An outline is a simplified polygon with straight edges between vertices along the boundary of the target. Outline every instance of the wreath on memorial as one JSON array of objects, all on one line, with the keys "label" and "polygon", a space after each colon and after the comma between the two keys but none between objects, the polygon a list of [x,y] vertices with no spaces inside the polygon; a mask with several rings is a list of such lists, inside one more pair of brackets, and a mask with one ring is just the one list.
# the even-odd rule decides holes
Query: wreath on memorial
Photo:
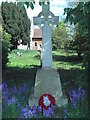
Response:
[{"label": "wreath on memorial", "polygon": [[41,105],[42,109],[46,109],[47,111],[48,107],[51,107],[51,105],[55,105],[55,99],[52,95],[48,94],[42,94],[40,98],[38,103],[40,107]]}]

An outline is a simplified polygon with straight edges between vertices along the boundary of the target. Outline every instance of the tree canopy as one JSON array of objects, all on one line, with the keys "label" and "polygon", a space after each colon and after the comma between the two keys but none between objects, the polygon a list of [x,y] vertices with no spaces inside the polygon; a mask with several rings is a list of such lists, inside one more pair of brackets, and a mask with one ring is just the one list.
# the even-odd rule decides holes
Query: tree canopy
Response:
[{"label": "tree canopy", "polygon": [[2,25],[4,29],[4,31],[5,29],[7,33],[11,34],[11,42],[13,46],[13,49],[16,49],[18,44],[18,42],[21,38],[22,41],[22,44],[26,44],[30,42],[30,21],[28,17],[24,6],[22,7],[21,8],[19,4],[21,3],[16,3],[18,4],[14,3],[10,2],[11,3],[4,2],[6,3],[2,2],[1,8],[2,12],[2,20],[3,18],[2,23]]},{"label": "tree canopy", "polygon": [[[90,60],[90,57],[88,57],[90,54],[90,52],[87,50],[90,50],[90,46],[89,42],[90,44],[89,40],[89,36],[88,32],[90,28],[89,24],[90,12],[90,2],[79,2],[78,5],[73,8],[72,7],[70,8],[65,8],[64,10],[64,14],[66,14],[66,20],[64,21],[68,22],[68,20],[71,24],[74,23],[74,25],[78,25],[78,30],[77,34],[78,33],[76,37],[77,37],[77,38],[74,43],[77,43],[76,41],[78,40],[78,44],[76,45],[81,44],[82,44],[83,39],[84,41],[84,43],[83,48],[81,47],[80,46],[81,50],[82,51],[84,47],[87,49],[84,49],[84,58],[86,66],[88,65],[88,60]],[[80,41],[82,42],[79,42]]]},{"label": "tree canopy", "polygon": [[5,68],[8,61],[8,54],[10,51],[11,43],[10,45],[11,35],[6,32],[7,31],[2,30],[2,68]]},{"label": "tree canopy", "polygon": [[53,50],[63,48],[63,49],[66,48],[66,47],[68,43],[68,32],[66,28],[66,23],[65,25],[64,21],[60,21],[62,22],[59,22],[58,26],[52,30],[52,46]]}]

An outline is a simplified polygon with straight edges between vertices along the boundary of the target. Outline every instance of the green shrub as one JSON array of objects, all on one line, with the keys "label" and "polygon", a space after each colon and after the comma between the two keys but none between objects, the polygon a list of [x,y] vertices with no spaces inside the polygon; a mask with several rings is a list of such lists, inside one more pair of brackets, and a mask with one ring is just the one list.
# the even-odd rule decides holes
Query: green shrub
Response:
[{"label": "green shrub", "polygon": [[7,32],[3,30],[2,33],[2,68],[5,68],[8,61],[8,54],[10,51],[11,43],[10,45],[11,35],[7,33]]}]

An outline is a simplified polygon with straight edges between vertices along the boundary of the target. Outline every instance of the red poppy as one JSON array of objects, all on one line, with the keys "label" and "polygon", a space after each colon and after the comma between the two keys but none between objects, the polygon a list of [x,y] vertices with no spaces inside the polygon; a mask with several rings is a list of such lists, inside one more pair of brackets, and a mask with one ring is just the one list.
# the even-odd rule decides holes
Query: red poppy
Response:
[{"label": "red poppy", "polygon": [[[49,108],[47,107],[51,107],[51,105],[55,105],[55,99],[52,95],[48,94],[42,94],[38,102],[39,106],[43,107],[42,108],[43,110],[43,108],[47,110]],[[48,97],[48,98],[50,102],[49,106],[45,106],[47,105],[44,104],[43,97]]]}]

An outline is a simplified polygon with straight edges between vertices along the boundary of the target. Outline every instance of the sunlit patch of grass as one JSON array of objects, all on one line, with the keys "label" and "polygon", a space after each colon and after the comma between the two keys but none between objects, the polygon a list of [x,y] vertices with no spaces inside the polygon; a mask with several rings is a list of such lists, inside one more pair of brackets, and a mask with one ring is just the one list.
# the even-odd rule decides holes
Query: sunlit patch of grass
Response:
[{"label": "sunlit patch of grass", "polygon": [[67,62],[63,62],[59,61],[60,62],[55,61],[54,63],[53,61],[53,67],[56,68],[60,68],[69,70],[70,69],[75,69],[73,68],[78,69],[82,69],[82,63],[79,63],[75,65],[70,64],[72,63]]},{"label": "sunlit patch of grass", "polygon": [[83,68],[82,67],[82,61],[78,60],[77,53],[75,51],[71,50],[66,50],[68,51],[64,50],[57,50],[59,51],[54,51],[52,52],[53,56],[53,67],[55,68],[68,69],[66,70],[73,69],[85,69]]},{"label": "sunlit patch of grass", "polygon": [[19,51],[21,50],[18,51],[22,53],[22,55],[21,56],[17,56],[16,52],[17,54],[17,51],[10,52],[12,53],[10,54],[9,55],[9,61],[8,66],[10,67],[14,66],[13,67],[15,66],[16,67],[22,67],[20,68],[27,66],[36,65],[40,65],[40,61],[34,56],[39,55],[39,52],[35,51],[26,50],[28,51],[26,52],[23,50]]},{"label": "sunlit patch of grass", "polygon": [[[11,66],[15,67],[14,66],[20,67],[22,68],[26,66],[30,66],[35,65],[40,66],[40,53],[38,51],[34,51],[26,50],[28,51],[22,50],[16,50],[16,51],[12,51],[10,55],[9,53],[9,62],[8,64],[9,68]],[[53,67],[57,69],[57,68],[68,69],[74,69],[74,68],[78,69],[82,69],[82,62],[80,61],[78,61],[76,52],[75,51],[67,50],[68,51],[62,50],[57,50],[59,51],[54,51],[52,52],[53,58]],[[17,56],[17,51],[21,52],[22,52],[22,55],[21,56]]]}]

